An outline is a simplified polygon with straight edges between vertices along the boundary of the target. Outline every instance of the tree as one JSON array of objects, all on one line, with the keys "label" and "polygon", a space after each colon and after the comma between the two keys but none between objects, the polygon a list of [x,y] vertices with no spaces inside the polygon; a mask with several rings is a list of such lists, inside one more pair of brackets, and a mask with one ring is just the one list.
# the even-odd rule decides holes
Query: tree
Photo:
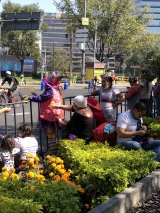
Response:
[{"label": "tree", "polygon": [[66,50],[62,48],[56,49],[54,48],[52,53],[52,57],[51,55],[50,60],[48,64],[48,69],[52,70],[56,70],[64,72],[62,73],[68,72],[69,68],[69,64],[70,58],[69,54]]},{"label": "tree", "polygon": [[[97,34],[99,42],[97,42],[96,53],[96,58],[102,62],[104,58],[104,48],[107,46],[108,50],[105,56],[111,57],[115,54],[121,54],[121,53],[129,55],[134,48],[139,48],[140,46],[150,45],[154,38],[146,29],[146,23],[152,18],[148,15],[146,15],[149,9],[148,7],[145,7],[143,11],[138,10],[135,5],[134,1],[122,0],[106,0],[102,1],[96,0],[86,0],[87,8],[87,15],[86,15],[89,19],[89,34],[90,42],[88,42],[88,46],[93,53],[95,41],[94,43],[96,24],[97,22]],[[54,0],[54,3],[59,10],[66,13],[67,19],[67,23],[68,29],[74,29],[82,28],[81,22],[84,12],[84,0],[65,0],[57,1],[59,0]],[[147,40],[143,38],[149,38]]]},{"label": "tree", "polygon": [[[27,56],[38,57],[40,53],[38,42],[38,32],[36,31],[27,31],[19,30],[13,31],[15,30],[9,31],[7,31],[6,28],[5,21],[2,27],[2,42],[3,46],[6,46],[10,48],[10,52],[15,55],[20,59],[27,55]],[[38,11],[42,13],[37,5],[38,4],[33,4],[22,6],[19,4],[15,4],[8,1],[9,2],[3,4],[2,19],[6,19],[7,13],[11,13],[16,12],[14,13],[29,12],[36,12]],[[45,24],[41,25],[41,31],[44,31],[47,27]]]}]

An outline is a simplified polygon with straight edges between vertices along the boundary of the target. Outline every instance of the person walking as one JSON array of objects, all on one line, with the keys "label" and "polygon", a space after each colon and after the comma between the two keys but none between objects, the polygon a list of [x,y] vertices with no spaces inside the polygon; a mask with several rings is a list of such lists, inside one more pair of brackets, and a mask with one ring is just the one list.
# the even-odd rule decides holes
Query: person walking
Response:
[{"label": "person walking", "polygon": [[73,74],[72,77],[72,82],[75,87],[76,85],[77,79],[77,75],[75,74]]},{"label": "person walking", "polygon": [[133,76],[134,77],[129,77],[129,82],[131,87],[127,88],[127,90],[125,94],[125,97],[127,101],[127,110],[132,109],[134,107],[135,103],[137,103],[139,100],[139,96],[141,92],[141,87],[138,83],[137,85],[137,78]]},{"label": "person walking", "polygon": [[26,79],[25,81],[24,74],[22,72],[19,78],[20,80],[20,85],[26,84]]},{"label": "person walking", "polygon": [[109,76],[106,77],[102,76],[102,86],[91,93],[91,95],[100,95],[100,105],[104,112],[105,118],[107,122],[117,121],[116,120],[116,107],[124,101],[125,97],[121,94],[119,90],[115,88],[112,88],[112,78]]}]

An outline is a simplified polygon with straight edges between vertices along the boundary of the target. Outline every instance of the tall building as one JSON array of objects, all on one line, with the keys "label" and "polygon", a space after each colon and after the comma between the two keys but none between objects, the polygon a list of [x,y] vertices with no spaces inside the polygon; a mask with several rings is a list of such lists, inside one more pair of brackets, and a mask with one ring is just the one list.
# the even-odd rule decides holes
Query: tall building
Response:
[{"label": "tall building", "polygon": [[150,32],[153,33],[160,33],[160,0],[135,0],[135,3],[142,8],[146,7],[144,6],[149,6],[150,8],[149,13],[152,15],[153,19],[150,23],[148,23],[147,27]]},{"label": "tall building", "polygon": [[[73,70],[77,72],[80,72],[81,68],[82,52],[80,48],[80,44],[75,42],[74,35],[73,37],[72,44],[71,44],[70,35],[71,34],[67,34],[66,30],[66,26],[65,19],[66,18],[64,14],[54,13],[45,13],[43,21],[44,23],[48,24],[48,29],[47,31],[42,33],[42,52],[45,52],[46,56],[46,58],[47,62],[53,50],[57,48],[63,48],[68,51],[69,54],[70,52],[71,45],[72,45],[72,50]],[[85,50],[86,56],[93,56],[93,54],[88,48],[86,44]]]},{"label": "tall building", "polygon": [[[65,14],[55,13],[45,13],[44,15],[43,22],[47,24],[48,24],[48,29],[47,31],[42,33],[42,36],[41,41],[42,39],[41,49],[43,53],[43,55],[45,54],[46,61],[48,61],[51,54],[54,49],[59,48],[63,48],[67,50],[69,54],[70,52],[71,44],[70,40],[70,36],[66,31],[66,24],[65,20],[66,18]],[[73,71],[81,73],[82,67],[82,53],[81,49],[80,44],[75,42],[75,36],[73,36],[72,45],[72,58],[73,62],[72,67],[73,67]],[[90,61],[91,57],[93,61],[93,59],[94,53],[90,51],[90,50],[87,44],[85,46],[85,51],[86,59],[88,56]],[[111,58],[110,61],[109,66],[111,66],[107,68],[111,68],[114,69],[114,64]]]}]

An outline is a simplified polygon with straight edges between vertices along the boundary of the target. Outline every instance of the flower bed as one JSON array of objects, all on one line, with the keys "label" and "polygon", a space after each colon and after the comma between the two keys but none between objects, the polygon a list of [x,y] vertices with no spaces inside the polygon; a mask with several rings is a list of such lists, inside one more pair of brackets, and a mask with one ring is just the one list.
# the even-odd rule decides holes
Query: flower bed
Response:
[{"label": "flower bed", "polygon": [[27,155],[27,161],[22,162],[23,172],[22,170],[20,179],[13,168],[8,171],[4,168],[0,178],[0,193],[1,197],[0,206],[1,211],[5,213],[6,205],[8,212],[12,212],[21,213],[25,212],[46,213],[50,212],[61,213],[78,213],[86,212],[104,201],[109,199],[115,195],[155,170],[158,163],[153,160],[154,153],[151,151],[147,152],[142,150],[134,151],[126,151],[120,146],[111,147],[107,144],[97,143],[93,142],[87,145],[85,145],[83,140],[77,139],[75,141],[67,140],[62,140],[59,147],[62,157],[46,156],[43,163],[43,168],[39,168],[39,158],[31,155]]}]

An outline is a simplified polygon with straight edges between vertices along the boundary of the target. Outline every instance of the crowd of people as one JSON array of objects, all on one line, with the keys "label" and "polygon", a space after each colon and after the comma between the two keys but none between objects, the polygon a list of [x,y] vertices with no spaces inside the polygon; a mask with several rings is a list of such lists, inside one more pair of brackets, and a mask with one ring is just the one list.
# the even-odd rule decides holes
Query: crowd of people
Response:
[{"label": "crowd of people", "polygon": [[[62,94],[60,88],[60,81],[62,77],[58,72],[54,72],[44,78],[45,88],[42,94],[38,95],[34,93],[28,98],[31,101],[40,103],[40,114],[38,122],[41,127],[43,127],[47,136],[50,140],[52,145],[50,149],[54,150],[51,154],[57,155],[58,145],[57,139],[55,137],[56,131],[61,132],[60,137],[62,139],[72,139],[79,138],[84,139],[88,144],[95,138],[93,134],[101,134],[99,138],[103,138],[104,134],[113,135],[112,139],[116,140],[114,144],[120,144],[127,150],[139,150],[137,149],[152,150],[155,152],[155,160],[160,162],[160,140],[148,140],[147,127],[143,125],[142,117],[147,115],[150,116],[152,112],[150,110],[150,94],[153,93],[157,103],[157,115],[160,115],[160,89],[160,81],[159,77],[153,91],[152,82],[148,82],[145,78],[145,74],[144,70],[139,78],[133,77],[129,78],[130,87],[128,87],[124,96],[117,88],[113,88],[113,78],[110,76],[102,75],[102,85],[92,92],[91,96],[100,95],[100,104],[95,97],[89,97],[87,98],[82,95],[79,95],[74,98],[72,104],[68,105],[64,105],[62,99]],[[28,124],[22,124],[19,128],[18,137],[14,138],[11,134],[6,136],[0,135],[1,142],[0,159],[0,169],[5,165],[8,170],[12,167],[19,168],[22,160],[26,160],[26,154],[30,154],[37,155],[38,147],[38,143],[33,134],[32,127]],[[127,101],[127,110],[116,117],[116,108],[126,99]],[[68,122],[65,122],[64,111],[68,111],[72,112],[72,116]],[[10,112],[12,108],[4,108],[0,110],[0,114]]]}]

